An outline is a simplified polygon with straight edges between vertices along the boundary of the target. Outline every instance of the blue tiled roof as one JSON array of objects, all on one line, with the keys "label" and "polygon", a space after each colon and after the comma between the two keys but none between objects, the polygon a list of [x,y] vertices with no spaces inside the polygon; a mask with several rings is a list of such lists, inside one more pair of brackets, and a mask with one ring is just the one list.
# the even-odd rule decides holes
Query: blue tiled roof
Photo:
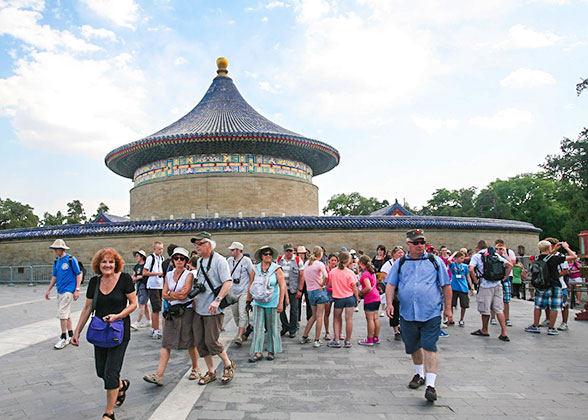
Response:
[{"label": "blue tiled roof", "polygon": [[57,237],[100,236],[123,234],[187,233],[205,230],[211,232],[236,231],[260,231],[264,230],[283,231],[294,231],[317,230],[321,231],[338,230],[391,229],[407,229],[416,228],[429,229],[482,230],[506,230],[538,233],[542,231],[529,223],[511,220],[447,217],[420,216],[288,216],[280,217],[211,218],[150,221],[133,221],[129,222],[55,226],[6,230],[0,231],[0,241],[23,239],[53,238]]},{"label": "blue tiled roof", "polygon": [[110,152],[105,159],[107,166],[117,174],[131,178],[138,167],[155,161],[178,156],[197,154],[239,153],[260,154],[297,160],[308,164],[316,175],[329,171],[339,163],[339,154],[337,150],[322,142],[304,137],[281,127],[262,116],[246,102],[231,79],[225,76],[217,76],[200,102],[184,117],[161,130],[141,140],[124,145]]},{"label": "blue tiled roof", "polygon": [[114,222],[126,222],[130,221],[130,218],[128,217],[119,216],[103,212],[99,212],[101,213],[96,217],[92,223],[96,223],[101,219],[104,221],[101,223]]},{"label": "blue tiled roof", "polygon": [[413,215],[415,214],[409,211],[401,205],[399,204],[397,200],[395,200],[395,203],[384,208],[375,211],[370,214],[370,216],[387,216],[392,215],[395,211],[399,211],[405,215]]}]

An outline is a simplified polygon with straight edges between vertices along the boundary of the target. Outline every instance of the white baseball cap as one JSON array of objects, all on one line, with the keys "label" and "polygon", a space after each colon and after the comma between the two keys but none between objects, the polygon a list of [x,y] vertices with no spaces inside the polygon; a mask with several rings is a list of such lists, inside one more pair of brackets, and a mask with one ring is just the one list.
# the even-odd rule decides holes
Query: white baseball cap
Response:
[{"label": "white baseball cap", "polygon": [[232,244],[227,248],[230,250],[237,249],[242,251],[244,248],[243,244],[239,242],[232,242]]}]

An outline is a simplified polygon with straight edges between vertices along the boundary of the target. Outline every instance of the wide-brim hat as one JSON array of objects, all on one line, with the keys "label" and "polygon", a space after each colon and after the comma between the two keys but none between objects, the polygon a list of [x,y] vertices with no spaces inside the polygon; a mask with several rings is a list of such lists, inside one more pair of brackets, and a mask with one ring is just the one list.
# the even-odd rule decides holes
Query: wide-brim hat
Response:
[{"label": "wide-brim hat", "polygon": [[305,253],[309,251],[304,247],[306,246],[301,245],[299,246],[298,247],[296,251],[298,253]]},{"label": "wide-brim hat", "polygon": [[133,252],[133,256],[136,256],[136,254],[142,255],[145,259],[147,257],[145,251],[141,250],[138,250]]},{"label": "wide-brim hat", "polygon": [[232,244],[227,248],[230,250],[232,250],[237,249],[242,251],[244,248],[243,244],[235,241],[236,242],[232,242]]},{"label": "wide-brim hat", "polygon": [[190,260],[190,256],[188,251],[184,248],[182,247],[178,247],[176,248],[175,248],[171,256],[172,258],[172,260],[175,255],[181,255],[185,257],[187,259],[185,260]]},{"label": "wide-brim hat", "polygon": [[66,250],[70,249],[66,244],[64,240],[60,239],[56,239],[53,243],[53,244],[48,247],[51,249],[62,249]]},{"label": "wide-brim hat", "polygon": [[277,257],[278,253],[277,250],[272,247],[268,245],[264,245],[257,249],[254,255],[255,260],[260,261],[261,261],[261,255],[262,251],[266,250],[270,250],[272,252],[272,256],[273,258]]}]

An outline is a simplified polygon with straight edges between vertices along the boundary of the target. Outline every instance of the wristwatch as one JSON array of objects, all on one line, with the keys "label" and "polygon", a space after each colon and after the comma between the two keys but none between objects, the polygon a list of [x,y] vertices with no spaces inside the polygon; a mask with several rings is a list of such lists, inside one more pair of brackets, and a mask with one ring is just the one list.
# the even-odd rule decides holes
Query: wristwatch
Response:
[{"label": "wristwatch", "polygon": [[222,300],[223,299],[218,296],[214,299],[219,302],[222,301]]},{"label": "wristwatch", "polygon": [[77,288],[74,290],[79,291],[80,291],[80,288]]}]

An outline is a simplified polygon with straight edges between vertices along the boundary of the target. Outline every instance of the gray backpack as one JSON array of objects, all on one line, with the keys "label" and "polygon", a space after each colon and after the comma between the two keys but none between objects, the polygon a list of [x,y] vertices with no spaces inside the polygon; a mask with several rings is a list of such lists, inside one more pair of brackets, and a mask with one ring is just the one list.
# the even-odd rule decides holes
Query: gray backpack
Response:
[{"label": "gray backpack", "polygon": [[250,287],[250,293],[252,297],[256,302],[261,303],[265,303],[270,302],[273,298],[275,286],[270,286],[270,277],[280,266],[276,265],[273,269],[267,273],[261,273],[260,266],[255,266],[254,269],[255,276],[253,281]]}]

